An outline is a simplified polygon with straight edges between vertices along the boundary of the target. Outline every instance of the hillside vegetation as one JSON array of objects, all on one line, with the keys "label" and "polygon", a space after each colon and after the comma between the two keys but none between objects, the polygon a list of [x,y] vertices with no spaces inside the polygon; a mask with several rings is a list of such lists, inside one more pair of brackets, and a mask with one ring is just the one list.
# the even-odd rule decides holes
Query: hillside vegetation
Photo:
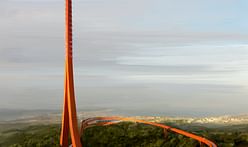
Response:
[{"label": "hillside vegetation", "polygon": [[[84,147],[173,147],[177,146],[182,147],[196,147],[200,144],[196,141],[183,136],[172,133],[165,137],[162,129],[151,126],[141,124],[131,123],[120,123],[120,124],[109,126],[101,126],[89,128],[85,130],[84,134],[81,138],[83,142]],[[20,129],[12,128],[8,130],[5,130],[0,133],[0,147],[59,147],[59,137],[60,129],[59,125],[34,125],[36,126],[31,126]],[[211,129],[205,127],[197,126],[188,126],[183,129],[185,129],[199,135],[206,137],[215,142],[221,147],[248,147],[248,125],[238,125],[240,126],[222,127]]]}]

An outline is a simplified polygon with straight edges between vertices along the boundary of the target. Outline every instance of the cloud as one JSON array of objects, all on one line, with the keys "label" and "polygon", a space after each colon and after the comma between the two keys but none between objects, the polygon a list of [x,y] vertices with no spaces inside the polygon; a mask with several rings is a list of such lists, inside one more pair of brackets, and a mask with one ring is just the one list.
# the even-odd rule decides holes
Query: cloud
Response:
[{"label": "cloud", "polygon": [[[132,100],[130,109],[136,106],[151,109],[150,103],[161,111],[165,111],[164,105],[171,106],[171,110],[177,107],[182,107],[181,100],[186,97],[189,101],[186,109],[190,110],[204,107],[205,112],[209,111],[213,108],[221,107],[219,112],[226,109],[223,105],[230,106],[236,99],[235,104],[246,103],[246,96],[248,63],[247,56],[248,51],[247,44],[248,33],[246,27],[247,22],[243,13],[246,8],[241,1],[226,0],[214,1],[202,1],[192,0],[185,2],[180,1],[144,0],[74,0],[74,45],[75,77],[80,106],[91,105],[109,107],[125,107],[124,102]],[[40,107],[58,107],[62,103],[64,50],[64,1],[60,0],[6,0],[0,2],[0,62],[1,96],[0,100],[3,107],[14,107],[20,105],[27,107],[32,103],[36,104],[40,103]],[[207,101],[216,99],[215,106]],[[46,105],[50,98],[54,98],[50,105]],[[32,100],[26,105],[22,100]],[[197,104],[189,104],[196,100]],[[242,111],[237,108],[236,112]],[[145,103],[140,103],[141,99]],[[7,86],[8,90],[3,89]]]}]

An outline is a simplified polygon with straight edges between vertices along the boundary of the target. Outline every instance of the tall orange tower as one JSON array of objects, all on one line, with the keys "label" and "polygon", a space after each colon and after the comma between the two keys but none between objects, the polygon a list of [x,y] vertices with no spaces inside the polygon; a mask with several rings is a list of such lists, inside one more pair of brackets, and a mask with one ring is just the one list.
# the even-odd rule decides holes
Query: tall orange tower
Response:
[{"label": "tall orange tower", "polygon": [[78,127],[76,109],[75,96],[74,89],[73,68],[73,56],[72,47],[73,49],[72,42],[72,0],[65,0],[66,2],[65,15],[66,13],[65,26],[65,44],[66,48],[65,67],[65,71],[64,100],[64,104],[62,118],[62,124],[60,140],[60,145],[63,147],[68,147],[68,142],[69,132],[70,134],[73,147],[82,147],[80,140],[80,137]]}]

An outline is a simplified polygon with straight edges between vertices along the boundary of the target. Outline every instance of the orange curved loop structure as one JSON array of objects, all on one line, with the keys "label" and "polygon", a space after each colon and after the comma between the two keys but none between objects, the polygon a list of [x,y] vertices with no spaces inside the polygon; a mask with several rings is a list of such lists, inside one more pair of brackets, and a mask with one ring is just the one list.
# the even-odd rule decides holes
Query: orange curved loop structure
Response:
[{"label": "orange curved loop structure", "polygon": [[121,122],[124,121],[134,122],[139,123],[146,124],[162,128],[164,129],[165,137],[167,137],[168,133],[171,132],[177,133],[196,140],[199,141],[199,142],[201,146],[204,144],[208,146],[209,147],[217,147],[217,145],[211,141],[207,139],[196,135],[182,130],[165,125],[157,123],[144,121],[145,120],[139,120],[131,118],[115,117],[93,117],[95,118],[90,118],[82,121],[81,126],[81,136],[83,133],[84,129],[95,126],[104,126],[116,124]]},{"label": "orange curved loop structure", "polygon": [[[69,145],[68,140],[69,136],[69,132],[70,132],[72,144],[73,147],[83,147],[80,140],[80,136],[78,128],[76,109],[75,95],[74,90],[73,68],[72,43],[72,0],[65,0],[66,4],[66,29],[65,33],[66,39],[66,56],[65,65],[64,98],[64,103],[62,119],[62,124],[60,140],[60,145],[63,147],[68,147]],[[130,118],[114,117],[97,117],[93,118],[90,118],[83,121],[81,127],[81,135],[87,127],[97,126],[96,125],[102,126],[116,124],[123,121],[128,121],[146,124],[156,126],[164,129],[164,133],[165,139],[169,132],[174,132],[194,139],[199,141],[201,145],[204,144],[210,147],[218,147],[214,143],[204,138],[185,131],[161,124],[151,122],[147,122],[142,120],[138,120]]]},{"label": "orange curved loop structure", "polygon": [[64,100],[64,104],[62,120],[62,124],[60,140],[60,145],[63,147],[67,147],[69,146],[68,142],[69,132],[70,131],[71,138],[73,147],[82,147],[79,134],[77,119],[76,108],[75,97],[74,88],[73,69],[72,42],[72,0],[66,0],[66,29],[65,33],[66,39],[66,52],[65,69],[65,73]]}]

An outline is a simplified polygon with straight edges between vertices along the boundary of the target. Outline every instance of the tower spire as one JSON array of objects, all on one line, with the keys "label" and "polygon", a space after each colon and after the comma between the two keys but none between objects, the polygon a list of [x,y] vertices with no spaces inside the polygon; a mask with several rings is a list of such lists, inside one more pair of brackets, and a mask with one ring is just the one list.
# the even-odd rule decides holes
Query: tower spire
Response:
[{"label": "tower spire", "polygon": [[65,26],[65,44],[66,52],[65,63],[65,67],[64,96],[64,104],[62,118],[62,124],[60,140],[60,145],[63,147],[68,147],[68,142],[69,132],[70,134],[73,147],[82,147],[80,140],[80,137],[78,127],[76,110],[76,106],[74,89],[73,68],[73,56],[72,49],[73,51],[72,40],[72,0],[65,0],[66,2],[65,15],[66,13]]}]

